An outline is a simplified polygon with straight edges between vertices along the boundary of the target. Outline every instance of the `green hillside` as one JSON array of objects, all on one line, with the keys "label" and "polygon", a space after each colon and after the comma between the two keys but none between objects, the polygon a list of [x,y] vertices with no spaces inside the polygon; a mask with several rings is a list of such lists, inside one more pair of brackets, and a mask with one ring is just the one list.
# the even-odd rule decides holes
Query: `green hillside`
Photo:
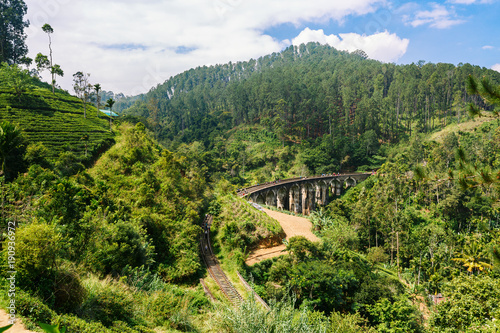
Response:
[{"label": "green hillside", "polygon": [[[225,153],[233,149],[232,145],[234,130],[243,128],[244,132],[251,132],[256,128],[267,131],[269,139],[294,152],[294,156],[302,155],[299,163],[293,163],[304,175],[363,168],[367,170],[380,166],[381,146],[402,142],[418,133],[431,133],[451,124],[470,120],[466,105],[472,102],[488,108],[480,98],[467,92],[465,79],[470,75],[477,77],[488,76],[494,84],[500,83],[500,73],[468,64],[424,63],[398,65],[384,63],[315,43],[310,43],[299,47],[290,47],[280,52],[247,61],[192,69],[175,76],[151,90],[124,113],[147,119],[147,125],[155,134],[158,140],[173,150],[183,143],[200,142],[215,158],[226,159]],[[249,150],[240,149],[230,156],[235,163],[223,165],[227,174],[236,174],[243,179],[254,165],[247,165]],[[277,174],[287,174],[291,165],[277,166],[274,154],[268,154],[257,165],[270,165]]]},{"label": "green hillside", "polygon": [[[7,81],[3,81],[0,85],[0,120],[5,120],[15,124],[21,129],[28,143],[42,142],[48,150],[46,158],[53,161],[63,152],[72,151],[81,161],[90,160],[93,155],[100,153],[113,142],[113,135],[110,131],[108,118],[103,114],[98,115],[97,109],[91,105],[87,105],[86,119],[84,116],[84,108],[81,100],[63,91],[58,91],[54,94],[35,79],[28,79],[30,81],[25,91],[18,96],[13,88],[10,88]],[[87,145],[87,157],[85,153]],[[84,139],[88,136],[88,141]]]}]

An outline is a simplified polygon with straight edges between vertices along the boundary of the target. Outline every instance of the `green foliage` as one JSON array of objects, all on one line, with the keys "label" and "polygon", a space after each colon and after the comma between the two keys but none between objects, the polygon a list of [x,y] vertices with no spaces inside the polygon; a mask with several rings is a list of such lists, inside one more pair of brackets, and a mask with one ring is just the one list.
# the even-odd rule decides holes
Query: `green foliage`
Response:
[{"label": "green foliage", "polygon": [[109,328],[115,321],[123,321],[129,323],[133,323],[134,319],[134,314],[133,299],[131,293],[123,289],[119,283],[107,279],[103,282],[90,279],[85,282],[88,295],[81,307],[82,318],[92,321],[98,321]]},{"label": "green foliage", "polygon": [[24,29],[28,27],[30,21],[25,21],[24,18],[27,12],[27,6],[23,0],[16,0],[12,1],[2,0],[0,3],[0,11],[2,14],[2,20],[0,23],[0,63],[6,62],[10,64],[19,62],[27,54],[28,49],[25,43],[26,36]]},{"label": "green foliage", "polygon": [[324,332],[329,320],[320,314],[317,314],[305,309],[301,310],[296,310],[293,305],[293,300],[284,301],[271,304],[271,310],[267,311],[258,305],[252,297],[242,303],[239,307],[228,307],[218,306],[216,309],[215,317],[211,323],[211,330],[218,332],[232,332],[236,333],[267,332]]},{"label": "green foliage", "polygon": [[368,307],[371,316],[374,324],[375,324],[378,332],[397,332],[401,333],[408,332],[422,332],[423,330],[420,323],[420,318],[417,308],[410,303],[410,300],[403,296],[401,296],[395,302],[391,302],[388,298],[383,298],[375,304]]},{"label": "green foliage", "polygon": [[16,309],[17,313],[24,317],[29,319],[23,321],[29,330],[38,326],[34,323],[42,322],[45,323],[51,322],[56,315],[56,313],[52,310],[38,298],[31,295],[21,290],[16,293]]},{"label": "green foliage", "polygon": [[66,328],[64,327],[60,329],[59,326],[60,325],[52,325],[41,323],[39,323],[39,325],[45,333],[64,333],[66,332]]},{"label": "green foliage", "polygon": [[11,89],[17,97],[19,102],[21,101],[21,97],[31,86],[32,79],[29,75],[28,71],[22,69],[17,65],[9,65],[1,64],[0,69],[0,77],[4,83],[6,87]]},{"label": "green foliage", "polygon": [[16,125],[4,120],[0,124],[0,154],[1,170],[2,174],[6,176],[7,179],[12,179],[18,172],[22,170],[24,150],[24,139],[20,129]]},{"label": "green foliage", "polygon": [[[64,241],[62,236],[56,230],[55,226],[39,222],[33,222],[33,223],[17,229],[15,234],[16,276],[16,285],[20,288],[24,288],[35,293],[39,292],[44,297],[50,297],[53,289],[56,266],[56,261],[59,255]],[[8,251],[10,247],[7,246],[9,239],[5,239],[2,253],[3,265],[7,265]],[[6,268],[4,272],[9,271]]]},{"label": "green foliage", "polygon": [[0,333],[3,332],[4,332],[13,326],[13,324],[11,324],[6,326],[0,327]]},{"label": "green foliage", "polygon": [[177,293],[171,291],[162,291],[155,293],[152,297],[151,301],[148,305],[152,310],[151,316],[156,326],[168,326],[178,330],[187,331],[191,331],[195,329],[195,326],[193,322],[194,315],[200,305],[206,302],[206,300],[203,296],[190,294],[186,295],[179,290]]},{"label": "green foliage", "polygon": [[284,234],[282,229],[278,222],[262,212],[256,209],[244,200],[231,194],[218,197],[217,201],[221,206],[219,216],[214,216],[214,227],[217,231],[216,240],[222,248],[233,249],[239,249],[243,251],[265,244],[269,246],[275,244],[281,244]]},{"label": "green foliage", "polygon": [[26,147],[26,152],[24,158],[26,162],[30,165],[36,164],[44,168],[50,168],[50,164],[47,158],[49,155],[49,151],[47,147],[41,142],[31,143]]},{"label": "green foliage", "polygon": [[[488,77],[482,77],[482,79],[478,81],[471,75],[469,75],[466,82],[467,92],[471,95],[479,95],[490,108],[491,112],[498,117],[500,109],[500,87],[492,83]],[[469,114],[474,117],[475,116],[481,116],[481,109],[476,105],[470,102],[469,107]]]},{"label": "green foliage", "polygon": [[[291,162],[297,165],[296,174],[301,175],[300,170],[315,174],[352,170],[358,167],[368,170],[381,166],[378,152],[384,143],[400,142],[416,132],[429,133],[452,122],[464,120],[465,102],[472,98],[465,92],[466,78],[470,75],[479,77],[488,76],[493,84],[500,82],[499,73],[468,64],[458,66],[442,63],[432,63],[403,65],[385,64],[316,43],[299,46],[292,46],[280,52],[249,61],[192,69],[171,78],[135,102],[125,113],[147,118],[159,140],[174,148],[183,143],[202,142],[212,160],[233,178],[237,175],[259,183],[276,179],[280,172],[289,173]],[[236,132],[244,133],[245,137],[233,142]],[[300,161],[293,161],[300,151]]]},{"label": "green foliage", "polygon": [[481,244],[474,240],[469,240],[469,242],[463,246],[461,253],[457,254],[457,256],[451,260],[461,263],[465,268],[466,266],[468,273],[481,272],[486,269],[490,269],[493,267],[489,262],[488,253],[486,249],[482,248]]},{"label": "green foliage", "polygon": [[346,333],[369,332],[375,332],[374,328],[367,327],[364,319],[358,314],[342,314],[339,312],[332,312],[329,318],[330,324],[326,332],[339,333]]},{"label": "green foliage", "polygon": [[119,221],[113,224],[108,224],[104,222],[99,223],[98,230],[94,230],[94,237],[90,239],[92,246],[88,246],[88,251],[86,263],[90,267],[97,272],[100,272],[105,275],[108,274],[116,275],[122,271],[123,267],[129,265],[132,267],[147,266],[151,264],[153,247],[148,246],[145,234],[145,230],[130,222]]},{"label": "green foliage", "polygon": [[500,317],[500,309],[497,301],[500,296],[500,283],[497,278],[493,278],[489,276],[478,277],[476,276],[466,276],[462,275],[446,283],[444,287],[444,293],[447,297],[446,300],[438,305],[431,319],[431,325],[449,332],[461,332],[472,326],[478,326],[482,327],[491,324],[491,319]]},{"label": "green foliage", "polygon": [[299,263],[293,267],[289,275],[288,285],[295,294],[302,305],[328,314],[334,310],[341,311],[348,309],[352,309],[353,303],[353,296],[358,287],[359,283],[353,272],[338,268],[334,270],[330,265],[325,262],[313,261]]},{"label": "green foliage", "polygon": [[[198,255],[198,238],[201,228],[197,226],[204,190],[204,180],[197,172],[184,165],[184,159],[165,150],[160,153],[160,147],[148,137],[143,125],[139,123],[135,127],[125,124],[118,128],[123,133],[117,138],[118,144],[108,151],[90,173],[96,184],[107,184],[101,187],[100,201],[109,202],[103,206],[100,219],[112,219],[110,224],[99,222],[109,230],[104,233],[110,237],[99,245],[98,257],[111,259],[115,264],[105,266],[104,272],[112,270],[116,273],[128,263],[134,266],[149,265],[153,263],[153,257],[161,277],[169,281],[181,280],[194,275],[200,267]],[[127,236],[117,243],[116,223],[121,219],[125,221],[120,228],[136,223],[129,231],[119,233]],[[115,255],[119,252],[128,253],[122,261]],[[97,232],[94,239],[97,243],[101,236]],[[115,213],[107,216],[106,205],[110,211]],[[97,260],[98,266],[102,267],[103,262]],[[91,221],[98,217],[87,216]]]}]

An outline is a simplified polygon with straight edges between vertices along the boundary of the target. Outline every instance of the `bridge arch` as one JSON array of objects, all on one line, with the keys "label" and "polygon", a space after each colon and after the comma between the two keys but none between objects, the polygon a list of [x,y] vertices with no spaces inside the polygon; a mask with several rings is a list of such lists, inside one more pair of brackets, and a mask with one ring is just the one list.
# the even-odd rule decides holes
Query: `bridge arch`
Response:
[{"label": "bridge arch", "polygon": [[265,196],[265,204],[268,206],[276,206],[277,200],[277,191],[275,190],[268,190]]},{"label": "bridge arch", "polygon": [[357,186],[355,185],[357,184],[355,179],[351,177],[349,177],[345,180],[345,184],[346,188]]}]

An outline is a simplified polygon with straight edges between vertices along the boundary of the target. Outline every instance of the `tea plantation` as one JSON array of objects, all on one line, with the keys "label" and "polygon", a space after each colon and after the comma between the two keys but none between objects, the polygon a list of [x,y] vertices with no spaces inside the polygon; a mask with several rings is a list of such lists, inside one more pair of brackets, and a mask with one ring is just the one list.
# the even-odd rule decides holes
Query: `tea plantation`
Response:
[{"label": "tea plantation", "polygon": [[84,118],[84,108],[81,100],[64,92],[58,91],[54,94],[46,88],[35,87],[25,92],[20,96],[16,96],[12,90],[0,85],[0,120],[7,120],[16,125],[21,129],[28,144],[40,142],[48,149],[47,158],[54,161],[62,152],[71,151],[83,160],[91,160],[93,155],[101,153],[114,142],[113,135],[109,127],[109,120],[103,113],[99,114],[95,107],[87,102],[86,118]]}]

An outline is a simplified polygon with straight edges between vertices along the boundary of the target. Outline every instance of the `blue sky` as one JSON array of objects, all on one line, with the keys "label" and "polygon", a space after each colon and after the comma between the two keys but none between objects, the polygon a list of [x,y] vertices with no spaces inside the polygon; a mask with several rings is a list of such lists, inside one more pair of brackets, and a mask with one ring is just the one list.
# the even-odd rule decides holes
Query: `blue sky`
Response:
[{"label": "blue sky", "polygon": [[73,73],[80,71],[91,73],[91,83],[100,83],[103,89],[133,95],[145,92],[172,76],[194,67],[249,59],[280,51],[287,46],[313,41],[324,43],[348,51],[363,49],[372,59],[400,64],[405,64],[423,60],[427,62],[471,63],[500,71],[500,19],[500,0],[455,0],[419,2],[380,0],[152,0],[145,1],[127,0],[45,0],[26,0],[31,25],[27,31],[30,56],[34,57],[38,52],[48,54],[48,41],[40,26],[47,22],[55,29],[52,37],[55,63],[60,64],[66,75],[58,81],[63,88],[71,90]]}]

